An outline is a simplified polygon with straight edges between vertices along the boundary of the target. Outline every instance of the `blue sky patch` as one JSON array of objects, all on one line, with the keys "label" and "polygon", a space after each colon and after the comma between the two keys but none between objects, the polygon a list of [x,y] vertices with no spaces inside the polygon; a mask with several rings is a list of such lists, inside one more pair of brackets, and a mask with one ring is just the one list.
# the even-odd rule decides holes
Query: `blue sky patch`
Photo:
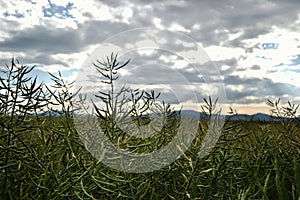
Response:
[{"label": "blue sky patch", "polygon": [[277,43],[263,43],[262,46],[263,50],[274,49],[278,49],[279,44]]},{"label": "blue sky patch", "polygon": [[267,60],[272,60],[272,58],[269,58],[265,56],[258,56],[258,55],[254,57],[259,58]]},{"label": "blue sky patch", "polygon": [[69,3],[65,6],[59,6],[53,3],[49,0],[48,0],[49,4],[49,7],[43,7],[44,18],[45,17],[54,17],[52,16],[62,19],[71,18],[75,18],[69,13],[69,10],[73,9],[73,5],[75,4],[68,2]]},{"label": "blue sky patch", "polygon": [[16,9],[14,13],[4,12],[3,15],[5,17],[13,16],[17,18],[24,18],[24,15],[18,12],[20,11],[17,10]]},{"label": "blue sky patch", "polygon": [[300,54],[296,55],[294,59],[291,59],[292,64],[289,64],[289,66],[291,66],[300,65]]}]

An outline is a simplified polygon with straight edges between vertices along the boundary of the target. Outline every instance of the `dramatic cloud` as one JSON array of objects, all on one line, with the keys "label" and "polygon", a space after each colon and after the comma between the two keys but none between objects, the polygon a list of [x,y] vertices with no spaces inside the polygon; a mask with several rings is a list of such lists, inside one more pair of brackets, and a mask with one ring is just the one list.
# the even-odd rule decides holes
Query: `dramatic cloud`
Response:
[{"label": "dramatic cloud", "polygon": [[[0,1],[0,58],[1,66],[10,61],[13,56],[18,58],[22,64],[37,65],[36,73],[40,79],[46,79],[46,72],[56,73],[59,69],[70,80],[80,73],[80,68],[88,57],[98,45],[103,45],[108,38],[115,37],[125,31],[146,27],[155,27],[155,29],[177,31],[181,34],[186,34],[187,38],[181,37],[175,39],[167,34],[158,34],[154,43],[173,51],[154,50],[144,51],[138,47],[148,45],[153,47],[153,41],[147,41],[144,34],[128,34],[124,37],[115,40],[110,44],[120,49],[135,49],[135,52],[126,52],[122,59],[132,58],[127,70],[123,70],[123,81],[129,84],[166,84],[171,90],[178,89],[188,102],[192,97],[190,90],[179,77],[183,78],[198,90],[197,97],[202,99],[207,93],[208,88],[206,84],[215,85],[219,80],[223,80],[226,91],[228,103],[239,106],[246,112],[258,112],[257,108],[249,109],[244,107],[261,104],[268,98],[282,97],[300,103],[300,20],[299,1],[293,0],[286,1],[280,0],[261,1],[253,0],[237,1],[233,0],[227,1],[217,0],[189,1],[185,0],[175,1],[148,1],[144,0],[115,2],[106,0],[102,1],[90,0],[85,1],[75,0],[66,1],[54,0],[27,0],[15,1]],[[199,63],[197,59],[195,44],[188,37],[192,39],[206,51],[212,62]],[[99,55],[99,60],[112,52],[107,52]],[[195,59],[186,60],[186,57],[192,58],[195,53]],[[170,93],[163,91],[167,99]]]}]

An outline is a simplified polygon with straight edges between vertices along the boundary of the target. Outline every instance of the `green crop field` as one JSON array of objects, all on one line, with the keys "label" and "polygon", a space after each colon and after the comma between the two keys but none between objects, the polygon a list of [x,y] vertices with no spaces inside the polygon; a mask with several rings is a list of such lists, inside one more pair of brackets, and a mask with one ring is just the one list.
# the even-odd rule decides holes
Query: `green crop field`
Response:
[{"label": "green crop field", "polygon": [[[37,83],[34,77],[28,76],[31,67],[19,65],[13,59],[11,65],[7,65],[1,75],[0,96],[0,199],[7,199],[268,199],[272,200],[277,199],[300,199],[300,123],[294,111],[298,108],[289,102],[287,106],[280,105],[279,101],[267,102],[274,115],[274,120],[266,122],[258,121],[226,120],[222,130],[222,134],[217,143],[209,155],[203,158],[198,157],[199,148],[208,128],[209,120],[200,120],[196,137],[186,152],[173,163],[159,170],[147,173],[126,173],[108,167],[93,157],[83,144],[74,124],[72,108],[72,100],[75,94],[70,92],[73,83],[67,83],[59,76],[52,75],[54,90],[50,90],[42,84]],[[151,152],[167,144],[176,135],[178,120],[174,115],[169,115],[166,127],[157,135],[144,140],[131,138],[121,131],[111,125],[112,120],[108,110],[103,116],[99,111],[99,123],[109,136],[114,144],[128,151],[143,152]],[[146,119],[134,118],[137,124],[144,124],[148,123]],[[101,100],[113,98],[109,93],[103,95]],[[210,101],[206,101],[209,107],[213,106]],[[172,113],[166,105],[165,111]],[[148,102],[156,98],[148,98]],[[115,58],[112,55],[112,64]]]}]

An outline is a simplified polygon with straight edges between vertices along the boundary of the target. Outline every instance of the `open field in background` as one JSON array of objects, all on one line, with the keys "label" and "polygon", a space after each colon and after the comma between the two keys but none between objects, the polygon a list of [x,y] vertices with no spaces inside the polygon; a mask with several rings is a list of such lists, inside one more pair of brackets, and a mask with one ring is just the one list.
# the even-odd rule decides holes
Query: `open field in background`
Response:
[{"label": "open field in background", "polygon": [[[55,87],[59,90],[49,93],[32,78],[26,76],[31,68],[21,67],[12,62],[12,66],[8,68],[7,79],[1,77],[0,132],[0,198],[5,199],[271,199],[300,199],[300,123],[292,109],[275,109],[281,108],[278,101],[274,102],[268,102],[276,118],[274,122],[227,120],[223,128],[222,134],[212,152],[204,158],[199,158],[198,153],[203,137],[206,133],[208,126],[208,120],[199,121],[197,136],[188,151],[168,167],[149,173],[137,174],[120,172],[109,168],[96,160],[84,147],[74,125],[71,107],[73,94],[68,91],[72,84],[65,83],[58,77],[53,77]],[[141,141],[131,141],[130,146],[125,143],[121,143],[121,148],[142,152],[156,149],[171,140],[176,130],[176,126],[170,126],[161,132],[159,136],[145,140],[146,145],[142,145]],[[58,106],[60,111],[56,116],[42,116],[37,114],[41,109],[45,112],[50,111],[52,105]],[[124,133],[110,131],[111,137],[114,143],[124,139]],[[175,121],[170,120],[170,124],[176,124],[176,118]]]}]

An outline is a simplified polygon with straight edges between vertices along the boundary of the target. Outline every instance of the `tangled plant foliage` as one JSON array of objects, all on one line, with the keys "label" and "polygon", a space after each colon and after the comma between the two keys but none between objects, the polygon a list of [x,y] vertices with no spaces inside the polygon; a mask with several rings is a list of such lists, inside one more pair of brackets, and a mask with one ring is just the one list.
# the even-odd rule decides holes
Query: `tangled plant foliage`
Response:
[{"label": "tangled plant foliage", "polygon": [[[8,190],[14,183],[14,179],[11,175],[12,166],[16,167],[19,164],[14,162],[14,158],[16,153],[22,154],[27,151],[27,152],[36,162],[40,168],[44,169],[45,167],[41,162],[37,156],[37,153],[30,148],[29,144],[24,141],[21,135],[23,132],[27,132],[33,129],[30,125],[31,119],[29,117],[42,111],[46,104],[48,99],[44,91],[44,87],[43,83],[37,84],[37,78],[30,77],[30,72],[35,68],[24,65],[19,65],[19,62],[13,58],[10,65],[5,65],[5,68],[1,70],[0,85],[0,113],[1,137],[6,143],[1,145],[5,153],[5,161],[1,167],[4,172],[1,176],[2,184],[2,190],[4,195],[8,194]],[[20,146],[16,145],[16,143],[22,144]]]},{"label": "tangled plant foliage", "polygon": [[299,120],[297,117],[297,115],[298,109],[300,105],[293,104],[291,101],[288,101],[286,106],[284,106],[280,105],[280,99],[279,97],[276,101],[267,100],[266,104],[271,107],[271,109],[270,111],[273,116],[280,119],[285,118]]},{"label": "tangled plant foliage", "polygon": [[297,155],[300,155],[300,138],[299,134],[300,122],[300,115],[297,116],[299,106],[300,106],[295,104],[290,101],[288,101],[286,105],[282,105],[280,101],[280,97],[274,101],[268,100],[267,100],[266,104],[271,107],[270,112],[274,119],[279,125],[280,123],[280,131],[283,133],[281,137],[285,137],[284,142],[281,142],[281,144],[287,142],[285,145],[289,144],[290,148],[289,153]]},{"label": "tangled plant foliage", "polygon": [[[128,64],[130,60],[128,60],[120,66],[117,60],[117,55],[111,54],[110,58],[107,57],[107,61],[101,62],[97,59],[97,64],[93,63],[97,70],[106,80],[102,80],[102,82],[110,86],[110,90],[106,92],[99,91],[99,94],[94,95],[105,103],[105,108],[100,108],[93,102],[94,107],[98,117],[106,122],[109,122],[109,128],[112,129],[111,133],[116,133],[118,128],[132,136],[139,137],[143,139],[151,136],[158,132],[155,128],[158,129],[162,127],[166,120],[167,116],[175,115],[175,112],[171,112],[171,106],[163,101],[161,106],[157,101],[161,93],[155,94],[154,89],[148,92],[146,91],[123,86],[119,91],[114,92],[114,83],[118,78],[117,72]],[[156,117],[150,117],[149,114],[155,114]],[[150,124],[153,126],[145,126],[145,124]],[[132,119],[136,123],[131,123]],[[109,139],[114,139],[111,135]]]},{"label": "tangled plant foliage", "polygon": [[[267,102],[274,117],[274,121],[245,121],[228,119],[224,125],[222,134],[212,152],[201,159],[198,154],[210,124],[209,116],[219,111],[215,109],[217,101],[209,97],[204,99],[202,110],[207,116],[197,122],[196,137],[189,148],[175,161],[159,170],[146,173],[128,173],[113,169],[97,160],[86,148],[85,144],[94,145],[89,141],[82,141],[76,127],[73,117],[80,102],[75,97],[78,91],[73,84],[65,81],[60,73],[50,75],[54,84],[46,87],[30,74],[35,67],[21,65],[13,58],[11,63],[1,68],[0,78],[0,199],[7,199],[242,199],[291,199],[300,200],[300,136],[299,117],[297,113],[298,106],[290,102],[283,106],[279,100]],[[181,113],[173,110],[168,104],[159,102],[159,93],[123,87],[119,90],[104,87],[100,90],[91,106],[97,116],[94,124],[88,124],[86,130],[96,124],[106,130],[106,134],[118,148],[133,152],[151,152],[161,148],[172,140],[179,127]],[[103,74],[99,74],[104,86],[110,86],[110,81],[119,75],[104,62],[95,64]],[[165,122],[163,128],[156,135],[147,134],[143,132],[154,130],[161,122]],[[152,115],[148,115],[149,110],[157,115],[160,121],[153,120]],[[108,61],[114,61],[116,55],[108,57]],[[142,125],[149,125],[147,130]],[[125,134],[126,130],[133,135]],[[95,145],[99,141],[95,137]]]},{"label": "tangled plant foliage", "polygon": [[[146,172],[156,170],[171,163],[176,157],[184,152],[192,141],[191,138],[195,137],[197,130],[185,130],[185,133],[175,135],[176,133],[184,124],[191,123],[191,128],[193,124],[191,121],[184,121],[180,120],[180,112],[175,112],[170,105],[162,101],[158,101],[160,94],[152,90],[148,91],[122,86],[119,90],[115,90],[115,82],[118,78],[118,71],[128,64],[129,60],[120,66],[117,60],[117,54],[112,54],[103,61],[98,61],[93,64],[101,76],[99,78],[101,82],[109,86],[107,91],[101,89],[95,96],[97,100],[92,100],[93,108],[97,116],[92,120],[83,115],[75,118],[77,128],[88,150],[98,159],[116,169],[134,172]],[[87,97],[80,97],[80,102],[84,102],[83,104],[78,104],[76,110],[86,111],[88,109],[84,104]],[[171,143],[171,152],[169,147],[163,147]],[[199,122],[194,121],[194,124]],[[157,144],[154,147],[153,143]],[[153,152],[154,155],[149,155]],[[197,127],[197,123],[194,127]]]}]

